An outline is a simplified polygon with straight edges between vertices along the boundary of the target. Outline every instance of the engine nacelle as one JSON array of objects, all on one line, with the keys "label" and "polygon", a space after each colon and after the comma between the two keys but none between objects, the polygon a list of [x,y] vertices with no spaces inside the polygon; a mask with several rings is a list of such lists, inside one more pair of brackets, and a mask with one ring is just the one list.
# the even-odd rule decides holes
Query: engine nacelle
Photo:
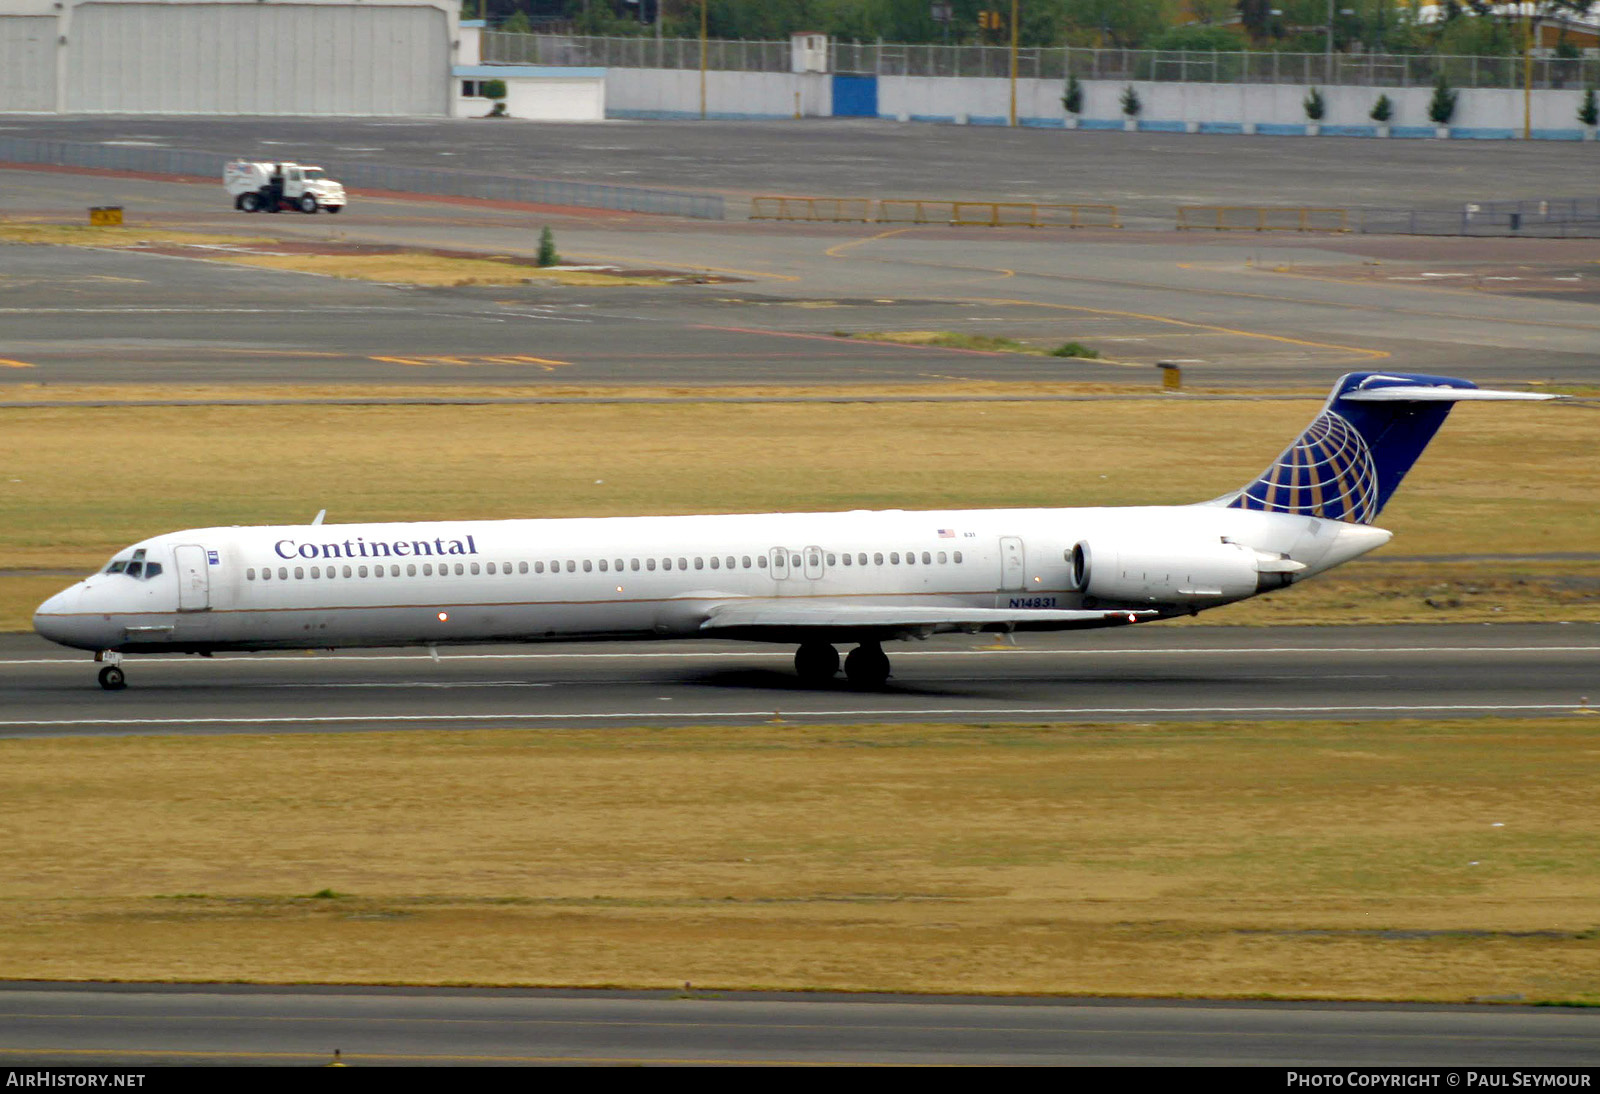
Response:
[{"label": "engine nacelle", "polygon": [[1070,557],[1073,588],[1098,601],[1183,604],[1227,602],[1287,584],[1302,565],[1231,542],[1213,540],[1146,545],[1105,543],[1093,546],[1086,540],[1075,546]]}]

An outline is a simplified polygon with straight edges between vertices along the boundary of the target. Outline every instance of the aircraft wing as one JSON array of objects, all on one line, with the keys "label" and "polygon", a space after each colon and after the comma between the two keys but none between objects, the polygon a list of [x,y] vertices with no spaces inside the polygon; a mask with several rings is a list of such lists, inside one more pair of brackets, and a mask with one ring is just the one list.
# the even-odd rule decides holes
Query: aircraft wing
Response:
[{"label": "aircraft wing", "polygon": [[927,634],[948,631],[1058,630],[1127,624],[1158,615],[1155,611],[1062,610],[1042,609],[998,609],[887,603],[865,604],[851,601],[807,599],[802,601],[768,600],[727,601],[712,606],[700,627],[702,633],[739,632],[781,635],[799,632],[833,632],[841,634]]}]

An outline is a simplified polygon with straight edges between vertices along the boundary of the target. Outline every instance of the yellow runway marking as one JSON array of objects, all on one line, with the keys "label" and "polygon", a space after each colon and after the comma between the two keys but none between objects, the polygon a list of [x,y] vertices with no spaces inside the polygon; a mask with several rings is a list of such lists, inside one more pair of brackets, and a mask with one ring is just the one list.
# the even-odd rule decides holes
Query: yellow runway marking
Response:
[{"label": "yellow runway marking", "polygon": [[847,241],[824,250],[825,255],[829,257],[840,257],[839,252],[855,246],[886,238],[912,230],[911,228],[897,228],[883,231],[868,237]]},{"label": "yellow runway marking", "polygon": [[0,367],[17,368],[31,368],[35,367],[33,364],[12,359],[0,358]]},{"label": "yellow runway marking", "polygon": [[1385,359],[1391,357],[1390,352],[1367,348],[1320,342],[1176,319],[1170,317],[1096,307],[1070,305],[1001,298],[974,298],[980,303],[1044,308],[1139,319],[1188,328],[1320,349],[1328,349],[1357,354],[1369,360]]},{"label": "yellow runway marking", "polygon": [[572,362],[522,355],[460,357],[450,356],[370,356],[370,360],[413,367],[433,367],[437,366],[470,367],[481,365],[534,365],[548,372],[558,367],[570,366]]}]

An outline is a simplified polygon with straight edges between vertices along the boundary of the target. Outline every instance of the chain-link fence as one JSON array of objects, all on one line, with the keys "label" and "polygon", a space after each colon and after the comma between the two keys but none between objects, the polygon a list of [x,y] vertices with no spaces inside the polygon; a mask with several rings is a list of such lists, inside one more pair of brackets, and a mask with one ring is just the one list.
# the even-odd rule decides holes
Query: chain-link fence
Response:
[{"label": "chain-link fence", "polygon": [[[1462,88],[1522,88],[1526,76],[1522,56],[1439,55],[1177,51],[1059,48],[1029,48],[1016,51],[1019,78],[1064,80],[1069,72],[1086,80],[1402,87],[1430,85],[1442,74],[1451,86]],[[483,58],[487,63],[673,69],[700,68],[700,40],[488,33],[483,34]],[[833,42],[829,46],[829,70],[836,73],[917,76],[1005,78],[1010,75],[1011,51],[1005,46]],[[706,66],[716,71],[790,72],[791,54],[789,42],[708,40]],[[1532,86],[1541,89],[1578,89],[1600,82],[1600,56],[1576,58],[1535,57],[1532,64]]]},{"label": "chain-link fence", "polygon": [[[677,191],[422,168],[411,168],[351,161],[323,161],[322,166],[348,188],[446,195],[537,204],[564,205],[718,220],[725,219],[724,199],[720,196]],[[236,157],[202,151],[0,137],[0,162],[86,167],[214,179],[220,187],[224,163]]]},{"label": "chain-link fence", "polygon": [[1466,236],[1518,236],[1580,238],[1600,238],[1600,198],[1568,198],[1474,203],[1427,209],[1403,209],[1361,210],[1359,230],[1363,233]]}]

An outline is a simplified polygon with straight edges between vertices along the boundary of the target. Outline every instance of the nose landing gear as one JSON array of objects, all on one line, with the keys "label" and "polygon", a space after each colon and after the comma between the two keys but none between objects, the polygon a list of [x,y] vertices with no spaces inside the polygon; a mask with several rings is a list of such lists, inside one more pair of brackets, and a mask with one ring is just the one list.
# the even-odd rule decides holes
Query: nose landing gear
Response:
[{"label": "nose landing gear", "polygon": [[127,686],[124,672],[120,667],[121,655],[112,651],[103,651],[96,655],[96,661],[110,662],[99,671],[98,678],[99,685],[104,689],[110,691],[122,690]]}]

